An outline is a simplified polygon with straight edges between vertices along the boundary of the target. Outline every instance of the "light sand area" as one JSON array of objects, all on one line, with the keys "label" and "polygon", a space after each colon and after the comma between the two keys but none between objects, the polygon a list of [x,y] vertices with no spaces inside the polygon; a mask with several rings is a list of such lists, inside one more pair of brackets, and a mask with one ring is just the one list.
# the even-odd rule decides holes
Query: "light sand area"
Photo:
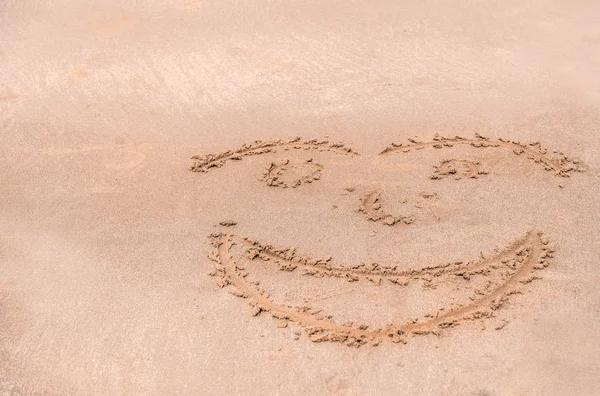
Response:
[{"label": "light sand area", "polygon": [[596,393],[600,368],[600,155],[600,3],[593,1],[474,2],[392,1],[255,1],[168,0],[141,2],[4,0],[0,6],[0,395],[226,394],[353,395],[555,395]]}]

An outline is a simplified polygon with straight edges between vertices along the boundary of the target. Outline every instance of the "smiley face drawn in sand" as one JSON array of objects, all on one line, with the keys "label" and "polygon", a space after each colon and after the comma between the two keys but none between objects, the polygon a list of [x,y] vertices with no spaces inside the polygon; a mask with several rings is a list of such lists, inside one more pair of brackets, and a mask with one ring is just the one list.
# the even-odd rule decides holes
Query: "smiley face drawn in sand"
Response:
[{"label": "smiley face drawn in sand", "polygon": [[[478,258],[434,264],[422,263],[414,268],[372,263],[339,264],[329,257],[319,258],[288,247],[276,246],[228,231],[211,234],[210,239],[215,249],[208,256],[216,265],[211,275],[217,277],[219,286],[228,288],[231,294],[247,299],[254,315],[266,312],[279,320],[279,327],[285,327],[291,322],[301,326],[312,341],[335,341],[357,346],[367,343],[375,345],[386,339],[404,344],[411,335],[436,334],[466,322],[491,318],[515,294],[519,293],[547,267],[555,251],[543,231],[533,229],[490,254],[483,254]],[[327,176],[328,167],[311,158],[301,161],[285,159],[285,152],[327,153],[333,156],[358,157],[358,153],[342,144],[334,144],[324,141],[295,139],[290,141],[259,141],[216,154],[195,156],[190,171],[207,172],[250,156],[271,155],[275,157],[258,178],[265,188],[280,187],[306,188],[305,184],[318,183]],[[539,172],[547,171],[558,177],[568,177],[585,169],[581,161],[556,152],[550,153],[538,142],[528,144],[502,139],[491,139],[478,135],[474,138],[436,136],[429,140],[412,140],[391,145],[377,156],[382,160],[393,155],[406,155],[423,150],[437,150],[460,155],[459,147],[515,155],[524,159]],[[424,192],[395,200],[407,208],[405,212],[386,204],[394,198],[390,192],[380,189],[366,190],[365,194],[357,198],[357,211],[353,221],[371,221],[375,226],[390,227],[396,232],[410,232],[410,227],[428,226],[427,219],[437,219],[436,205],[441,198],[437,192]],[[318,305],[327,298],[343,310],[346,296],[341,295],[359,285],[383,290],[376,298],[393,298],[404,293],[419,295],[414,301],[424,301],[415,316],[382,324],[368,322],[360,323],[335,317]],[[479,175],[491,177],[490,168],[494,169],[494,161],[480,158],[453,158],[449,157],[432,165],[432,174],[422,176],[440,183],[468,183]],[[308,291],[296,304],[291,304],[286,285],[296,285],[289,289],[306,287]],[[335,294],[319,297],[323,289],[339,281],[347,282],[348,287]],[[260,275],[273,270],[281,274],[271,285],[263,285]],[[346,189],[347,194],[357,193],[356,187]]]}]

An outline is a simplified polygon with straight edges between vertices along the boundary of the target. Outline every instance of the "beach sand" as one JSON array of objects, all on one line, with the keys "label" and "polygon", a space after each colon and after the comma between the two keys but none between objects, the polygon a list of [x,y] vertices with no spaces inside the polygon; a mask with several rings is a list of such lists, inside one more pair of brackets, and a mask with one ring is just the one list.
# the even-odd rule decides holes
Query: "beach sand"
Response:
[{"label": "beach sand", "polygon": [[600,5],[593,1],[475,2],[309,1],[267,2],[168,0],[145,2],[7,0],[0,7],[0,395],[214,394],[549,395],[596,393],[600,369],[600,179]]}]

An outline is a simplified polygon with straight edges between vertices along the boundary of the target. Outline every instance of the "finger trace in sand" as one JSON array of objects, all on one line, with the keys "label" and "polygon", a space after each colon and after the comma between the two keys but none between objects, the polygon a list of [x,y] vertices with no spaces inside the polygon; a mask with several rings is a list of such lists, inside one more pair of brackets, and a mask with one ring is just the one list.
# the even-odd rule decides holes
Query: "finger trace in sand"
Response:
[{"label": "finger trace in sand", "polygon": [[[374,264],[342,266],[334,264],[330,258],[317,260],[290,248],[278,248],[260,243],[231,233],[211,234],[212,243],[217,248],[208,257],[216,263],[216,271],[212,274],[219,278],[218,283],[220,287],[231,286],[230,294],[248,299],[254,315],[267,312],[279,320],[295,322],[304,328],[310,340],[316,342],[330,341],[343,342],[351,346],[359,346],[366,343],[376,345],[386,337],[392,341],[405,343],[408,335],[438,334],[442,330],[456,326],[464,322],[493,317],[496,310],[503,306],[510,296],[519,293],[524,285],[538,278],[536,272],[547,267],[553,251],[544,235],[537,231],[530,231],[522,238],[503,249],[499,249],[494,255],[475,261],[451,263],[417,269],[402,269]],[[378,327],[367,324],[336,323],[330,315],[325,315],[317,309],[308,306],[298,307],[278,303],[272,300],[267,292],[259,288],[256,282],[250,282],[245,278],[250,274],[232,258],[234,245],[245,249],[247,258],[278,266],[280,270],[293,272],[302,268],[303,275],[318,277],[330,276],[347,279],[352,282],[368,280],[377,285],[384,279],[394,284],[404,286],[412,281],[441,282],[448,281],[450,277],[461,277],[467,281],[476,276],[488,276],[492,273],[499,274],[498,282],[489,281],[483,289],[475,290],[467,303],[443,307],[431,314],[402,323]]]},{"label": "finger trace in sand", "polygon": [[302,141],[299,137],[289,141],[277,140],[264,141],[258,140],[253,143],[246,143],[239,148],[234,150],[228,150],[214,154],[196,155],[191,158],[195,161],[189,166],[189,170],[195,172],[206,172],[212,168],[219,168],[229,161],[241,160],[245,156],[257,155],[269,153],[273,153],[281,149],[286,150],[294,149],[295,150],[326,151],[347,155],[359,155],[354,151],[341,143],[331,143],[327,140],[315,140]]},{"label": "finger trace in sand", "polygon": [[462,159],[447,159],[442,161],[437,165],[434,166],[434,170],[430,178],[436,180],[438,179],[451,178],[458,180],[465,178],[475,179],[482,175],[488,174],[488,171],[484,169],[479,161],[474,161]]},{"label": "finger trace in sand", "polygon": [[515,155],[524,155],[529,159],[543,166],[546,171],[554,171],[556,176],[569,177],[572,172],[583,172],[587,170],[587,166],[583,164],[580,160],[568,156],[561,152],[557,151],[549,153],[547,148],[543,147],[540,142],[523,143],[515,140],[510,140],[501,138],[493,139],[476,134],[476,138],[465,138],[458,136],[452,138],[448,137],[444,137],[437,134],[430,140],[426,140],[408,139],[408,142],[398,143],[393,143],[382,151],[380,155],[403,152],[406,153],[412,150],[419,150],[425,148],[443,149],[457,145],[466,145],[478,148],[502,148],[511,150]]},{"label": "finger trace in sand", "polygon": [[427,192],[421,192],[416,196],[410,196],[402,198],[400,202],[413,207],[410,213],[399,214],[393,215],[384,210],[381,200],[382,190],[376,190],[368,193],[360,199],[358,212],[366,215],[367,219],[376,222],[381,222],[389,226],[400,225],[408,225],[428,218],[436,222],[440,220],[439,205],[436,204],[438,197],[437,193]]},{"label": "finger trace in sand", "polygon": [[285,188],[290,187],[295,188],[304,184],[311,183],[315,181],[320,180],[323,168],[323,165],[314,162],[310,159],[298,164],[294,163],[288,159],[282,161],[272,162],[263,174],[262,178],[260,180],[265,181],[268,186]]},{"label": "finger trace in sand", "polygon": [[381,190],[377,190],[369,193],[360,199],[360,203],[358,211],[365,214],[368,219],[376,222],[381,221],[385,224],[391,226],[397,224],[411,224],[415,221],[415,217],[412,215],[402,215],[394,216],[385,212],[382,210],[380,200]]}]

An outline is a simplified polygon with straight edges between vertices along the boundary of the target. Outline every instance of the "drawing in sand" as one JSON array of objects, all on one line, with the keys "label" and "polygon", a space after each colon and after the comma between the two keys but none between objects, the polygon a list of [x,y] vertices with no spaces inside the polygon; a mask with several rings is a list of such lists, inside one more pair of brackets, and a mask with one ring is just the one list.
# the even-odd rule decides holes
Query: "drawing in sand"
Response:
[{"label": "drawing in sand", "polygon": [[[302,326],[312,341],[335,341],[357,346],[367,343],[377,345],[384,339],[405,343],[410,335],[436,334],[467,321],[490,318],[512,295],[520,293],[525,285],[540,277],[537,272],[547,267],[554,250],[548,243],[548,238],[540,231],[532,230],[511,244],[481,259],[407,268],[376,263],[336,265],[331,258],[319,259],[300,253],[294,248],[278,248],[232,233],[218,233],[209,235],[216,250],[209,254],[209,258],[216,263],[216,270],[210,274],[216,276],[220,287],[230,286],[230,294],[248,299],[255,316],[264,311],[283,322],[290,321]],[[422,292],[451,285],[447,293],[451,294],[458,279],[467,290],[470,282],[477,277],[485,280],[484,285],[473,285],[460,301],[455,300],[449,305],[439,304],[434,311],[406,321],[378,327],[370,323],[340,323],[318,307],[286,305],[271,298],[271,292],[260,288],[261,280],[253,278],[251,267],[259,262],[275,269],[318,278],[332,277],[354,282],[367,280],[377,287],[383,282],[405,287],[412,282],[422,282]],[[551,154],[537,142],[528,144],[500,139],[494,140],[478,135],[474,139],[461,137],[447,138],[436,135],[431,141],[410,139],[408,144],[392,144],[379,155],[429,148],[447,149],[459,144],[479,148],[511,150],[515,155],[526,155],[528,159],[541,164],[548,171],[554,171],[556,176],[569,177],[573,171],[584,172],[585,168],[581,162],[562,153]],[[280,149],[331,151],[347,155],[358,155],[342,144],[331,145],[326,141],[303,141],[299,139],[287,142],[276,140],[265,143],[261,141],[215,155],[195,156],[196,161],[189,169],[193,171],[203,171],[222,166],[227,160],[241,160],[243,156],[273,153]],[[312,158],[295,166],[287,159],[271,163],[262,178],[269,186],[296,187],[319,179],[324,165],[314,163]],[[359,211],[369,220],[391,226],[398,224],[411,225],[419,218],[415,213],[393,215],[383,211],[380,199],[383,190],[374,190],[360,199]],[[434,167],[433,179],[442,179],[450,175],[456,180],[489,174],[478,161],[463,159],[444,160]],[[437,193],[420,193],[423,200],[437,199]],[[303,169],[294,177],[284,177],[290,169]],[[283,283],[275,287],[287,288]]]},{"label": "drawing in sand", "polygon": [[530,1],[334,0],[259,1],[237,0],[0,0],[0,395],[59,395],[326,395],[595,395],[600,377],[600,29],[600,0],[534,0]]}]

